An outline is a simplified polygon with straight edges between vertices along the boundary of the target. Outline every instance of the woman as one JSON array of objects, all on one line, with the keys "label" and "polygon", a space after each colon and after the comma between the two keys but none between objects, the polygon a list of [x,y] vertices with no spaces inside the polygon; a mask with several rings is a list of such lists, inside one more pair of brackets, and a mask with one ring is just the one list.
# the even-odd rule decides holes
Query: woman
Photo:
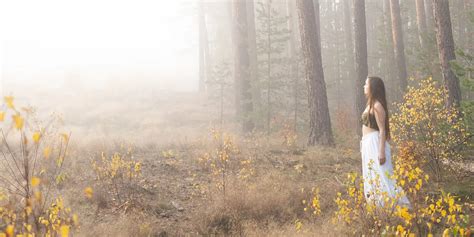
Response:
[{"label": "woman", "polygon": [[367,99],[367,106],[362,115],[362,132],[363,136],[361,142],[361,149],[364,185],[364,192],[365,196],[368,201],[375,201],[377,206],[383,206],[384,202],[383,193],[385,193],[391,198],[398,200],[398,205],[410,207],[410,204],[407,198],[403,193],[401,188],[397,186],[395,181],[389,177],[393,175],[393,168],[391,158],[391,153],[390,146],[387,141],[390,140],[390,130],[384,84],[380,77],[368,77],[365,82],[364,89],[364,93]]}]

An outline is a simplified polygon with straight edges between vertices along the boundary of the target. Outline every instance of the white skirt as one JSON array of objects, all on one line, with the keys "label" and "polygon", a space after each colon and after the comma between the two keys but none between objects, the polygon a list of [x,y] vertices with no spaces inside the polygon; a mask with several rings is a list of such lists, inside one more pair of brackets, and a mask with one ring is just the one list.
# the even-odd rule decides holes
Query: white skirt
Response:
[{"label": "white skirt", "polygon": [[[410,202],[404,194],[402,189],[396,185],[396,181],[391,178],[393,174],[393,166],[391,158],[391,150],[388,142],[385,143],[385,152],[386,162],[381,166],[378,158],[379,150],[379,131],[374,131],[363,136],[360,145],[362,160],[362,171],[364,182],[364,194],[367,201],[374,202],[378,206],[384,206],[384,198],[388,196],[391,199],[396,199],[395,204],[411,208]],[[387,196],[381,195],[384,193],[388,194]]]}]

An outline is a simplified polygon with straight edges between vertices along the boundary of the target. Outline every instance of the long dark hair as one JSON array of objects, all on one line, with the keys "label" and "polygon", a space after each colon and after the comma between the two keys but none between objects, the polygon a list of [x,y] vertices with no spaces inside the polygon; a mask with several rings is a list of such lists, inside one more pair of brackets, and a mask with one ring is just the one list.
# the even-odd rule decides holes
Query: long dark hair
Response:
[{"label": "long dark hair", "polygon": [[367,96],[367,104],[369,107],[369,114],[372,109],[373,108],[376,101],[379,101],[382,105],[385,111],[385,125],[386,139],[390,141],[390,134],[389,115],[386,98],[385,86],[381,78],[379,77],[374,76],[370,76],[368,77],[369,87],[369,92]]}]

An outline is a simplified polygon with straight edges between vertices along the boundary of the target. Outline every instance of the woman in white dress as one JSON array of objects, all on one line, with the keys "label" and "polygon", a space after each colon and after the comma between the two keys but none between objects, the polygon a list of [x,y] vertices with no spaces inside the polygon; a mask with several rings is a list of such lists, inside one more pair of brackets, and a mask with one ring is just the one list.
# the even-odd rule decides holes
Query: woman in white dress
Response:
[{"label": "woman in white dress", "polygon": [[388,114],[384,82],[378,77],[367,77],[364,87],[364,93],[367,99],[367,106],[362,115],[362,132],[363,136],[361,142],[362,167],[364,182],[364,193],[367,201],[375,202],[376,206],[384,206],[385,197],[394,198],[396,203],[401,206],[405,206],[410,208],[410,203],[407,198],[403,193],[401,188],[396,185],[396,181],[391,178],[393,174],[393,165],[391,159],[391,152],[389,143],[390,137],[389,115]]}]

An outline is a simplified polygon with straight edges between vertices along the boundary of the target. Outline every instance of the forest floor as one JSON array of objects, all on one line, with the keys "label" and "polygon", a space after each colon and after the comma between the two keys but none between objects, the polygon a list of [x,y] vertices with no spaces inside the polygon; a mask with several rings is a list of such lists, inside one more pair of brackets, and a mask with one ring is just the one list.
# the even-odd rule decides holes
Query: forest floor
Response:
[{"label": "forest floor", "polygon": [[[227,167],[225,193],[215,185],[222,180],[221,175],[214,175],[211,169],[198,160],[206,153],[212,153],[216,148],[210,134],[210,120],[216,121],[216,106],[207,102],[207,99],[184,93],[180,95],[164,94],[151,103],[145,103],[141,100],[127,101],[127,106],[115,104],[118,98],[112,97],[93,107],[75,108],[75,111],[88,111],[80,113],[81,120],[76,120],[68,126],[73,130],[72,144],[66,164],[67,178],[58,192],[63,194],[66,203],[79,217],[80,227],[77,232],[77,236],[188,236],[222,234],[253,236],[340,236],[344,234],[337,231],[331,221],[336,205],[334,201],[337,192],[343,192],[348,172],[361,172],[361,165],[358,140],[349,138],[342,133],[336,134],[337,146],[328,148],[299,146],[290,149],[283,144],[283,138],[277,132],[269,138],[263,136],[249,141],[241,140],[233,141],[240,151],[238,157],[245,157],[252,161],[244,168],[252,173],[243,178],[241,158],[231,166]],[[141,163],[142,173],[126,190],[121,190],[123,195],[134,195],[129,201],[117,205],[117,198],[102,181],[97,181],[90,161],[100,157],[101,151],[110,154],[121,151],[124,147],[132,147],[134,160]],[[472,174],[462,182],[452,181],[439,186],[462,197],[464,201],[473,204],[474,178]],[[310,200],[312,187],[319,189],[322,215],[316,216],[304,211],[303,199]],[[92,187],[95,192],[90,200],[84,194],[85,187]],[[66,126],[69,118],[74,118],[74,112],[66,116]],[[301,230],[296,230],[297,223],[302,223]],[[304,144],[303,138],[297,144]]]}]

